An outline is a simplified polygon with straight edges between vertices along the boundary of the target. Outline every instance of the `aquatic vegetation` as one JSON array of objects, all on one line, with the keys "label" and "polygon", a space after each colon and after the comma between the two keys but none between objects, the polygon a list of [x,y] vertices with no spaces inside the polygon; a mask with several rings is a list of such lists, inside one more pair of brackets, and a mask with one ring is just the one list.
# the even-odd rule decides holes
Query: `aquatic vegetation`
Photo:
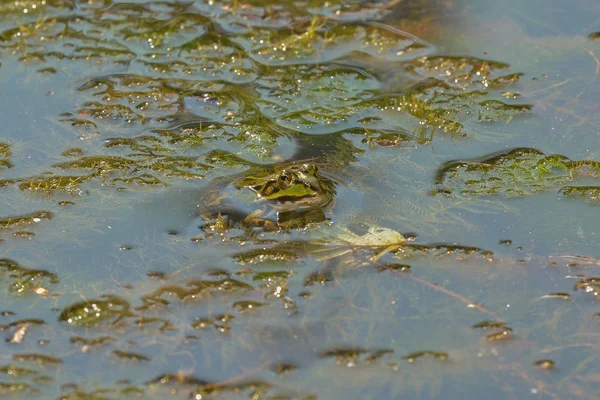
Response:
[{"label": "aquatic vegetation", "polygon": [[483,329],[481,330],[496,329],[503,328],[506,326],[504,322],[498,321],[494,321],[486,320],[471,326],[475,329]]},{"label": "aquatic vegetation", "polygon": [[545,370],[551,370],[555,368],[556,364],[553,360],[545,359],[541,359],[543,360],[535,360],[533,364],[538,367]]},{"label": "aquatic vegetation", "polygon": [[42,354],[34,353],[20,353],[18,354],[14,354],[12,358],[15,361],[26,363],[31,363],[43,366],[46,365],[55,365],[64,363],[60,358],[50,356]]},{"label": "aquatic vegetation", "polygon": [[[87,391],[79,385],[74,384],[66,385],[63,389],[63,393],[60,397],[61,400],[82,400],[86,399],[93,400],[109,400],[132,396],[133,397],[143,396],[144,392],[143,388],[127,384],[127,382],[123,382],[115,387],[101,388]],[[86,388],[92,385],[85,385]]]},{"label": "aquatic vegetation", "polygon": [[[113,186],[132,183],[140,186],[147,185],[157,185],[166,186],[165,177],[177,177],[181,179],[202,179],[204,175],[198,172],[208,169],[207,165],[197,162],[198,157],[176,156],[170,155],[158,156],[150,150],[144,153],[132,154],[128,157],[110,156],[82,156],[74,160],[55,164],[54,168],[61,170],[77,171],[82,170],[91,172],[85,175],[60,175],[49,171],[42,175],[2,181],[0,186],[5,186],[17,184],[20,189],[43,193],[48,197],[58,192],[82,196],[85,192],[80,187],[86,181],[95,180]],[[155,177],[154,172],[160,175]]]},{"label": "aquatic vegetation", "polygon": [[41,269],[32,269],[26,268],[14,261],[9,259],[4,258],[0,260],[0,275],[8,276],[8,287],[10,292],[21,295],[32,293],[37,293],[41,295],[46,295],[48,285],[52,285],[59,282],[57,274]]},{"label": "aquatic vegetation", "polygon": [[[454,56],[432,56],[419,58],[410,62],[410,71],[416,74],[432,78],[451,89],[467,89],[473,91],[479,91],[491,88],[506,86],[518,81],[522,74],[499,75],[495,72],[508,69],[509,65],[502,62],[480,59],[474,57]],[[434,93],[439,96],[445,96],[445,93]]]},{"label": "aquatic vegetation", "polygon": [[204,169],[204,166],[196,163],[196,157],[174,156],[167,155],[150,157],[148,154],[145,161],[142,154],[135,154],[137,159],[131,158],[108,156],[96,156],[82,157],[73,161],[56,164],[53,167],[66,170],[80,169],[93,170],[92,176],[101,180],[117,171],[123,173],[130,173],[130,177],[118,177],[109,179],[111,183],[136,181],[139,184],[153,184],[164,183],[146,171],[153,171],[158,172],[168,177],[173,176],[188,178],[195,178],[199,179],[203,176],[194,172],[200,169]]},{"label": "aquatic vegetation", "polygon": [[242,293],[253,289],[252,286],[241,281],[229,278],[215,281],[204,280],[190,281],[185,283],[185,285],[178,285],[172,284],[166,285],[151,293],[143,297],[142,300],[145,304],[141,309],[146,309],[156,305],[161,305],[168,306],[171,302],[167,299],[173,297],[181,301],[190,300],[200,300],[204,298],[209,298],[219,294],[225,294]]},{"label": "aquatic vegetation", "polygon": [[512,332],[513,332],[512,328],[508,327],[504,327],[498,332],[491,333],[485,336],[488,342],[494,342],[507,340],[512,338],[513,336]]},{"label": "aquatic vegetation", "polygon": [[240,394],[250,397],[260,396],[276,390],[273,384],[257,379],[238,383],[214,385],[210,384],[196,388],[192,391],[191,396],[196,398],[209,397],[216,397],[231,392],[231,393]]},{"label": "aquatic vegetation", "polygon": [[72,176],[60,175],[47,174],[40,176],[23,178],[10,183],[18,183],[18,187],[22,190],[38,191],[43,193],[47,196],[49,196],[56,192],[64,192],[71,194],[81,195],[83,193],[79,187],[84,182],[92,178],[91,175]]},{"label": "aquatic vegetation", "polygon": [[[289,129],[295,129],[307,133],[322,133],[343,131],[364,132],[378,129],[391,130],[413,128],[428,129],[432,131],[439,130],[455,134],[463,132],[463,124],[454,117],[454,108],[415,92],[407,95],[393,93],[380,95],[383,85],[366,72],[361,74],[352,68],[317,66],[318,67],[300,66],[276,69],[273,78],[263,78],[258,81],[261,97],[257,104],[264,115],[275,119],[281,125]],[[280,83],[275,85],[275,78]]]},{"label": "aquatic vegetation", "polygon": [[[396,131],[390,130],[368,129],[352,130],[352,133],[356,132],[357,134],[366,136],[362,139],[362,143],[368,144],[370,148],[374,148],[376,146],[386,147],[399,146],[403,147],[406,146],[413,146],[414,137],[413,134],[402,129]],[[430,140],[423,137],[418,142],[419,144],[423,144]]]},{"label": "aquatic vegetation", "polygon": [[[276,384],[263,380],[244,375],[235,377],[221,381],[212,381],[205,379],[199,378],[185,371],[181,372],[161,375],[148,382],[149,390],[156,395],[170,393],[181,393],[190,398],[216,398],[230,395],[241,396],[244,398],[259,397],[264,395],[269,397],[278,396],[282,392]],[[290,390],[285,390],[285,398],[296,399],[314,399],[314,397],[298,394]],[[260,372],[268,367],[269,363],[258,366],[256,373]]]},{"label": "aquatic vegetation", "polygon": [[291,274],[287,271],[265,271],[261,272],[258,272],[253,275],[253,280],[263,281],[267,281],[266,282],[280,278],[285,278],[289,276]]},{"label": "aquatic vegetation", "polygon": [[49,220],[53,218],[53,213],[45,210],[40,210],[42,211],[37,211],[26,214],[0,218],[0,229],[7,229],[15,227],[20,227],[23,225],[29,225],[40,222],[45,219]]},{"label": "aquatic vegetation", "polygon": [[558,155],[547,155],[537,149],[523,148],[518,148],[512,150],[476,159],[455,161],[448,162],[437,171],[435,177],[436,193],[452,193],[457,192],[462,195],[485,196],[499,195],[506,197],[526,196],[556,188],[562,194],[566,196],[576,196],[585,198],[592,203],[597,197],[598,193],[593,186],[565,185],[577,179],[596,178],[600,169],[600,164],[595,161],[573,161],[564,156]]},{"label": "aquatic vegetation", "polygon": [[152,360],[148,357],[142,354],[130,352],[128,352],[120,350],[115,350],[111,353],[119,359],[125,361],[140,362],[149,361]]},{"label": "aquatic vegetation", "polygon": [[592,295],[596,297],[596,299],[600,299],[600,278],[596,277],[592,277],[588,278],[585,278],[576,283],[574,289],[577,290],[581,290]]},{"label": "aquatic vegetation", "polygon": [[125,300],[115,296],[110,296],[106,295],[98,299],[87,300],[69,305],[62,310],[59,316],[59,321],[64,322],[77,327],[90,327],[97,326],[105,322],[111,325],[115,325],[126,318],[133,316],[129,303]]},{"label": "aquatic vegetation", "polygon": [[81,345],[81,350],[84,352],[91,348],[98,347],[105,345],[112,342],[114,342],[118,339],[110,336],[104,336],[93,338],[88,338],[76,336],[70,337],[70,343],[78,345]]},{"label": "aquatic vegetation", "polygon": [[256,309],[267,304],[259,302],[253,301],[238,301],[233,303],[233,308],[238,312],[242,314],[243,313],[254,311]]},{"label": "aquatic vegetation", "polygon": [[[502,89],[518,83],[523,74],[517,73],[501,74],[510,66],[504,63],[472,57],[430,56],[416,59],[408,63],[407,72],[410,76],[414,76],[415,82],[408,88],[412,95],[418,97],[421,102],[426,101],[439,112],[444,111],[449,115],[444,119],[453,119],[455,125],[465,126],[467,122],[508,122],[515,116],[527,114],[533,107],[529,104],[517,103],[513,101],[507,102]],[[386,78],[386,90],[392,90],[399,85],[405,86],[406,76],[398,75],[398,79],[393,75]],[[459,132],[465,132],[457,127],[454,128]],[[395,81],[400,78],[400,82]]]},{"label": "aquatic vegetation", "polygon": [[17,377],[31,375],[36,375],[37,371],[33,369],[28,368],[20,367],[16,365],[12,365],[8,364],[10,365],[5,365],[0,368],[0,372],[15,378]]},{"label": "aquatic vegetation", "polygon": [[487,100],[479,103],[479,110],[478,121],[487,122],[510,121],[515,116],[529,112],[532,108],[532,106],[528,104],[524,104],[510,105],[498,100]]},{"label": "aquatic vegetation", "polygon": [[171,322],[168,319],[155,317],[147,317],[145,318],[143,317],[136,320],[135,323],[136,326],[144,328],[149,328],[154,329],[154,326],[159,325],[159,331],[167,331],[175,329]]},{"label": "aquatic vegetation", "polygon": [[582,198],[587,201],[591,203],[598,203],[600,200],[600,186],[577,186],[565,185],[559,189],[559,193],[565,196],[570,197],[577,197]]},{"label": "aquatic vegetation", "polygon": [[284,265],[296,260],[301,256],[296,252],[285,248],[278,249],[277,247],[270,248],[260,248],[234,254],[231,256],[243,265],[250,264],[275,264],[279,263]]},{"label": "aquatic vegetation", "polygon": [[431,48],[400,32],[382,25],[369,25],[339,24],[332,21],[322,20],[317,16],[313,16],[309,25],[300,33],[285,30],[271,31],[267,36],[265,28],[257,28],[248,34],[236,37],[234,41],[242,45],[253,59],[262,64],[273,66],[295,64],[319,64],[343,57],[352,52],[357,52],[390,60],[399,61],[417,57],[431,52]]},{"label": "aquatic vegetation", "polygon": [[9,145],[5,143],[0,143],[0,168],[10,168],[12,167],[12,163],[10,162],[10,158],[12,154]]},{"label": "aquatic vegetation", "polygon": [[393,350],[389,349],[368,350],[359,348],[336,348],[323,351],[320,353],[320,357],[325,358],[335,358],[336,365],[351,368],[363,364],[371,364],[379,360],[385,356],[393,353]]},{"label": "aquatic vegetation", "polygon": [[37,395],[41,392],[39,390],[26,383],[20,383],[16,382],[14,383],[10,383],[0,382],[0,395],[6,396],[10,395],[19,394]]},{"label": "aquatic vegetation", "polygon": [[[155,6],[151,4],[101,6],[95,3],[83,5],[84,19],[58,10],[72,10],[71,6],[43,4],[44,18],[22,22],[17,29],[7,30],[0,36],[2,47],[22,55],[22,62],[42,64],[94,63],[99,69],[103,64],[136,65],[138,73],[97,74],[88,77],[78,89],[83,98],[75,110],[63,112],[58,121],[71,125],[84,139],[111,132],[118,136],[107,148],[127,146],[136,151],[153,152],[148,158],[160,156],[156,152],[179,152],[190,146],[208,147],[209,151],[231,142],[238,141],[248,154],[265,158],[272,156],[277,136],[265,127],[273,120],[283,127],[303,132],[365,131],[406,129],[428,142],[436,130],[464,134],[466,121],[473,119],[461,111],[481,107],[479,120],[505,120],[528,110],[528,106],[508,104],[486,92],[515,84],[522,74],[497,74],[508,68],[508,64],[475,58],[433,55],[434,48],[411,35],[377,23],[361,23],[366,18],[383,18],[397,2],[381,1],[367,4],[331,2],[324,6],[305,2],[290,4],[284,9],[278,4],[233,4],[225,2]],[[20,187],[49,192],[63,188],[72,193],[79,180],[69,183],[66,177],[28,179]],[[167,177],[202,178],[189,163],[169,160]],[[148,172],[148,176],[123,176],[112,182],[165,185],[169,180]],[[377,63],[365,63],[364,57],[397,64],[397,72],[380,77]],[[150,160],[140,161],[139,156],[122,161],[136,168],[162,172],[161,164],[152,167]],[[414,83],[409,94],[397,94],[394,81],[408,74]],[[129,131],[148,126],[153,134],[132,139]],[[386,137],[366,142],[390,145],[400,139]],[[113,155],[93,155],[87,157],[118,157]],[[114,32],[109,40],[101,33]],[[252,90],[240,85],[254,83]],[[334,65],[327,61],[345,60]],[[381,89],[388,93],[381,97]]]},{"label": "aquatic vegetation", "polygon": [[[600,167],[594,147],[572,143],[564,154],[591,158],[577,161],[525,147],[471,158],[516,143],[535,143],[536,138],[569,123],[582,139],[597,131],[595,90],[600,63],[594,53],[595,34],[577,37],[568,45],[588,58],[576,66],[551,63],[532,50],[536,68],[520,60],[527,41],[502,39],[501,51],[488,39],[483,52],[473,45],[473,9],[451,0],[328,0],[224,0],[120,2],[111,1],[21,0],[1,3],[0,54],[2,82],[25,100],[7,103],[5,138],[0,145],[0,189],[6,210],[0,219],[0,229],[9,237],[32,240],[1,239],[0,273],[9,296],[0,330],[4,332],[1,395],[69,399],[172,398],[265,398],[308,399],[340,397],[437,397],[451,392],[470,397],[523,393],[558,398],[581,397],[597,384],[598,347],[592,342],[597,312],[597,263],[593,237],[585,204],[561,229],[561,243],[541,243],[545,236],[488,227],[500,212],[513,218],[523,208],[505,198],[535,201],[534,194],[555,190],[562,196],[598,204]],[[318,169],[331,192],[321,198],[310,168]],[[571,84],[584,82],[574,72],[590,67],[582,93],[571,93]],[[290,169],[300,177],[289,192],[284,187]],[[557,383],[544,378],[556,366],[564,375]],[[553,245],[563,253],[553,258],[544,257]],[[485,21],[486,32],[498,32],[492,21]],[[472,388],[462,383],[475,379],[482,384]],[[564,46],[544,47],[558,55]],[[272,172],[285,164],[288,174]],[[558,147],[554,139],[543,151]],[[246,200],[251,210],[237,207]]]},{"label": "aquatic vegetation", "polygon": [[419,358],[426,357],[431,357],[438,360],[443,361],[448,360],[449,357],[447,353],[435,351],[427,350],[425,351],[421,351],[409,354],[403,357],[406,360],[410,363],[416,362]]}]

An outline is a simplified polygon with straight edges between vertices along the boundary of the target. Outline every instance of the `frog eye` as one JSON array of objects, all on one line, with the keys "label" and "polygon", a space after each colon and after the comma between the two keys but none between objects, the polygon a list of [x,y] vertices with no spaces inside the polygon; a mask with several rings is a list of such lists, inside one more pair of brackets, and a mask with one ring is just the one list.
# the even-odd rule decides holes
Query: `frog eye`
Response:
[{"label": "frog eye", "polygon": [[278,181],[278,185],[279,189],[284,190],[288,188],[292,185],[293,180],[291,176],[285,173],[280,175]]}]

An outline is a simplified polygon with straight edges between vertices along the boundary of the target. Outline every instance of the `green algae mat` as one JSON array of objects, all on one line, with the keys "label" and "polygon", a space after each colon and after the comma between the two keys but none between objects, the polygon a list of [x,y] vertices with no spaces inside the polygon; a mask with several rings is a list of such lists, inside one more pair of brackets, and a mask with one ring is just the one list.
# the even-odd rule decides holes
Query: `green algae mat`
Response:
[{"label": "green algae mat", "polygon": [[108,400],[127,399],[499,399],[598,399],[600,386],[600,9],[595,0],[565,2],[476,0],[220,1],[17,0],[0,3],[0,285],[0,397],[14,399]]}]

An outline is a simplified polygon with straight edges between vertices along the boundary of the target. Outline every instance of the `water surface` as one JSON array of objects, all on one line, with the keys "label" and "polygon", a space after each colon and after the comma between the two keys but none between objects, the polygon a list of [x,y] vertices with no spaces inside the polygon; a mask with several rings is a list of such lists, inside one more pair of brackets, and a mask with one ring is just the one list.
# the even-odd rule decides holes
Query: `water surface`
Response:
[{"label": "water surface", "polygon": [[[417,1],[283,2],[149,1],[4,1],[0,7],[0,73],[3,126],[0,141],[0,287],[2,344],[0,394],[7,397],[63,399],[183,398],[328,399],[598,398],[600,253],[597,245],[600,159],[599,133],[600,9],[594,0],[549,5],[542,1]],[[335,202],[323,210],[324,219],[299,228],[248,232],[239,222],[224,227],[202,215],[202,197],[220,178],[245,176],[257,165],[276,166],[292,162],[318,164],[320,173],[336,182]],[[362,235],[375,230],[377,243]]]}]

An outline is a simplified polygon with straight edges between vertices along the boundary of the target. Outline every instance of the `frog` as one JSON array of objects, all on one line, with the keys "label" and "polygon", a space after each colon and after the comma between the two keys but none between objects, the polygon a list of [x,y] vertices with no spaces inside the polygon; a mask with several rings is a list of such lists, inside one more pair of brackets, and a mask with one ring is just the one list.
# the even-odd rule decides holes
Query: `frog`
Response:
[{"label": "frog", "polygon": [[244,228],[277,231],[301,228],[326,221],[325,212],[333,203],[336,192],[336,182],[320,173],[317,165],[309,163],[286,163],[270,165],[255,165],[240,175],[216,178],[203,192],[199,206],[201,216],[206,220],[222,220],[224,216],[230,222],[239,222]]},{"label": "frog", "polygon": [[287,163],[271,165],[255,165],[240,175],[216,178],[203,192],[199,206],[201,216],[206,220],[214,220],[225,217],[231,222],[239,222],[246,228],[252,229],[256,228],[268,231],[286,230],[305,227],[309,225],[326,221],[325,212],[333,203],[336,192],[336,181],[320,173],[317,165],[309,163]]}]

